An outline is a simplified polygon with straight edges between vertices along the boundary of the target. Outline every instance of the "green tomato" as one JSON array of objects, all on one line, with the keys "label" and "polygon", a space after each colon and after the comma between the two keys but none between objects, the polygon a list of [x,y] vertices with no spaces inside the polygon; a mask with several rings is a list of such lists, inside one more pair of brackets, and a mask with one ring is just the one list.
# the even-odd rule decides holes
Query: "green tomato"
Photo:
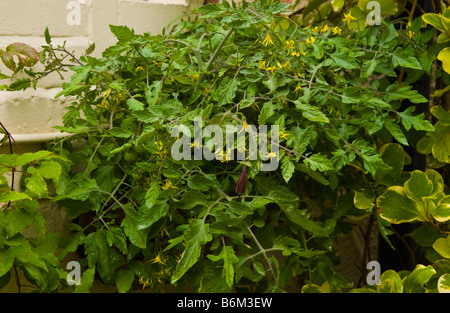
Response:
[{"label": "green tomato", "polygon": [[142,172],[138,171],[140,172],[133,172],[132,175],[133,179],[136,181],[141,179],[143,175]]},{"label": "green tomato", "polygon": [[139,154],[143,154],[147,152],[147,150],[145,148],[142,143],[137,143],[134,148],[135,151]]},{"label": "green tomato", "polygon": [[137,159],[137,154],[133,152],[128,151],[124,153],[124,158],[126,162],[130,163],[134,163]]}]

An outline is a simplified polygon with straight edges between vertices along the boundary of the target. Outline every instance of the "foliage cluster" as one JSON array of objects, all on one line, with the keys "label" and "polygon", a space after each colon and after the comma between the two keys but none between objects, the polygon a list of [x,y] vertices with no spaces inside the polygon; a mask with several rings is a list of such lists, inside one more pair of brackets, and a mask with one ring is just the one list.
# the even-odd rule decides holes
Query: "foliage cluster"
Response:
[{"label": "foliage cluster", "polygon": [[[450,113],[438,105],[430,111],[439,121],[432,124],[415,106],[429,101],[412,86],[422,75],[429,75],[442,43],[429,45],[437,29],[425,28],[428,22],[441,31],[444,26],[429,18],[382,20],[380,25],[366,25],[364,0],[351,7],[344,1],[328,1],[332,10],[321,14],[330,18],[308,24],[283,14],[290,6],[276,1],[262,0],[237,6],[226,2],[199,7],[157,35],[137,34],[126,26],[109,26],[118,43],[106,49],[100,58],[90,56],[93,46],[79,58],[62,46],[54,46],[48,29],[45,34],[47,44],[39,54],[26,44],[11,44],[0,56],[10,70],[27,74],[0,89],[14,91],[29,88],[49,73],[67,71],[66,62],[72,61],[70,82],[64,82],[58,96],[74,98],[57,130],[71,134],[53,143],[48,151],[0,155],[0,174],[22,169],[23,191],[14,191],[6,179],[0,175],[0,286],[4,286],[18,267],[41,292],[63,291],[88,292],[95,278],[124,292],[146,287],[159,292],[172,285],[180,292],[189,287],[198,292],[279,292],[289,290],[308,292],[434,292],[450,290],[450,194],[440,171],[449,164]],[[409,235],[423,248],[429,263],[404,272],[385,271],[378,286],[354,286],[332,268],[338,260],[333,243],[338,234],[350,234],[366,216],[388,243],[392,235],[391,224],[421,222],[421,226]],[[279,153],[258,160],[231,160],[224,146],[212,152],[222,155],[222,160],[174,160],[170,150],[178,138],[171,134],[176,126],[185,125],[184,135],[193,133],[193,119],[201,116],[203,126],[233,127],[249,136],[246,125],[279,125]],[[46,232],[46,222],[38,209],[39,199],[51,200],[67,211],[71,233],[68,237]],[[79,252],[84,270],[79,287],[67,286],[64,262],[73,252]],[[428,171],[404,171],[411,159],[404,148],[411,146],[435,160]],[[261,163],[275,157],[281,166],[275,171],[261,172]],[[191,148],[211,149],[206,136],[199,142],[191,142]],[[35,227],[38,238],[25,238],[20,232],[29,227]],[[382,15],[395,15],[399,9],[383,6]],[[35,73],[30,67],[40,61],[46,69]],[[232,152],[246,148],[235,141]],[[236,188],[238,181],[246,181],[246,189]],[[448,74],[439,67],[439,74],[448,82]],[[14,142],[5,128],[4,141]],[[316,11],[312,4],[326,1],[313,1],[305,10]],[[10,77],[0,73],[0,80]]]}]

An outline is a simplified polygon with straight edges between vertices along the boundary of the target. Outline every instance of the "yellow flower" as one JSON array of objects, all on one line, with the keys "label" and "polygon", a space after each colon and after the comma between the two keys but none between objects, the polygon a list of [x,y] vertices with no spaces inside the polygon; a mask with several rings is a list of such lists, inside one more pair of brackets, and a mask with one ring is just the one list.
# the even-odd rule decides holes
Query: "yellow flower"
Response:
[{"label": "yellow flower", "polygon": [[247,130],[245,129],[250,125],[248,124],[244,121],[243,122],[242,129],[237,133],[240,134],[243,130]]},{"label": "yellow flower", "polygon": [[280,132],[279,133],[280,139],[288,140],[286,139],[288,139],[287,137],[289,134],[283,131],[282,131]]},{"label": "yellow flower", "polygon": [[285,43],[288,49],[288,55],[290,52],[290,50],[294,48],[294,41],[292,40],[290,41],[286,41],[286,43]]},{"label": "yellow flower", "polygon": [[138,66],[135,71],[137,72],[140,71],[144,71],[144,70],[142,66]]},{"label": "yellow flower", "polygon": [[152,283],[150,279],[151,278],[147,278],[146,282],[145,280],[144,282],[143,277],[142,275],[139,279],[139,283],[143,285],[143,288],[141,289],[144,289]]},{"label": "yellow flower", "polygon": [[408,36],[411,40],[412,38],[415,34],[415,32],[413,32],[410,30],[408,30]]},{"label": "yellow flower", "polygon": [[266,156],[268,158],[270,158],[270,161],[273,157],[277,157],[277,153],[271,152],[270,153],[266,153],[265,157]]},{"label": "yellow flower", "polygon": [[177,187],[172,185],[172,182],[169,180],[165,180],[165,185],[161,187],[161,189],[166,190],[168,190],[169,188],[180,189]]},{"label": "yellow flower", "polygon": [[311,37],[306,39],[306,44],[310,44],[310,45],[314,43],[315,41],[315,39],[312,35]]},{"label": "yellow flower", "polygon": [[264,68],[267,70],[265,71],[271,71],[272,74],[275,72],[273,71],[277,68],[274,66],[272,67],[268,67]]},{"label": "yellow flower", "polygon": [[96,106],[100,108],[107,109],[109,106],[109,102],[105,99],[103,99],[101,103],[102,104],[100,104]]},{"label": "yellow flower", "polygon": [[269,33],[268,33],[262,43],[265,47],[266,46],[270,44],[273,44],[273,42]]},{"label": "yellow flower", "polygon": [[149,261],[150,263],[155,264],[153,263],[158,263],[163,265],[165,264],[167,260],[166,259],[162,259],[159,253],[156,257]]},{"label": "yellow flower", "polygon": [[109,88],[109,89],[105,91],[102,95],[104,99],[108,98],[111,92],[111,88]]},{"label": "yellow flower", "polygon": [[263,60],[259,60],[259,68],[257,69],[261,69],[261,68],[265,69],[265,61]]},{"label": "yellow flower", "polygon": [[337,27],[333,27],[332,29],[332,33],[335,34],[333,35],[340,34],[342,33],[342,29],[336,26]]},{"label": "yellow flower", "polygon": [[199,76],[199,74],[194,74],[190,75],[186,75],[192,80],[195,81]]},{"label": "yellow flower", "polygon": [[162,157],[167,151],[164,149],[163,148],[163,143],[160,141],[154,141],[155,145],[159,152],[156,154],[160,154],[159,155],[161,159]]},{"label": "yellow flower", "polygon": [[327,23],[326,25],[322,27],[320,31],[323,33],[327,31],[328,31],[328,28],[329,30]]},{"label": "yellow flower", "polygon": [[302,89],[302,87],[300,86],[298,86],[294,89],[294,93],[298,94]]},{"label": "yellow flower", "polygon": [[191,143],[191,147],[195,147],[199,149],[204,146],[197,140],[198,141],[193,141],[195,142]]},{"label": "yellow flower", "polygon": [[346,24],[349,25],[352,20],[358,20],[355,17],[351,16],[351,12],[347,13],[348,14],[344,13],[344,17],[343,21],[348,23]]},{"label": "yellow flower", "polygon": [[312,32],[318,33],[320,29],[319,26],[315,26],[312,30]]}]

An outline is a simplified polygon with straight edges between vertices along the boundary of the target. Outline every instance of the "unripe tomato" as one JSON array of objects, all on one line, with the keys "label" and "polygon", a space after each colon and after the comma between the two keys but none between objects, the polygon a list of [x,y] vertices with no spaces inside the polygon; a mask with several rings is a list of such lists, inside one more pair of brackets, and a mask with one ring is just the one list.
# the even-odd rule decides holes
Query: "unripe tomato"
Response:
[{"label": "unripe tomato", "polygon": [[147,152],[147,151],[143,145],[142,143],[137,143],[134,148],[137,153],[139,154],[143,154]]},{"label": "unripe tomato", "polygon": [[129,151],[128,151],[124,153],[124,158],[126,162],[130,163],[134,163],[137,159],[137,154],[133,152]]}]

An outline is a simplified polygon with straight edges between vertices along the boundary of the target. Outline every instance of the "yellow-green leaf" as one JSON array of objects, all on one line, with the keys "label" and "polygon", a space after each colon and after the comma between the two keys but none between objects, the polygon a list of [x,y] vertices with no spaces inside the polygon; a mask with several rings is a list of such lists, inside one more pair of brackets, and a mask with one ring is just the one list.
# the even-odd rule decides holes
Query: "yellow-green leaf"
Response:
[{"label": "yellow-green leaf", "polygon": [[406,222],[419,221],[425,221],[416,204],[416,202],[407,197],[403,187],[399,186],[394,186],[388,188],[377,200],[377,205],[380,210],[380,216],[384,219],[388,221],[393,224],[398,224]]},{"label": "yellow-green leaf", "polygon": [[440,51],[440,52],[437,57],[442,63],[442,65],[445,71],[450,74],[450,47],[447,47]]}]

